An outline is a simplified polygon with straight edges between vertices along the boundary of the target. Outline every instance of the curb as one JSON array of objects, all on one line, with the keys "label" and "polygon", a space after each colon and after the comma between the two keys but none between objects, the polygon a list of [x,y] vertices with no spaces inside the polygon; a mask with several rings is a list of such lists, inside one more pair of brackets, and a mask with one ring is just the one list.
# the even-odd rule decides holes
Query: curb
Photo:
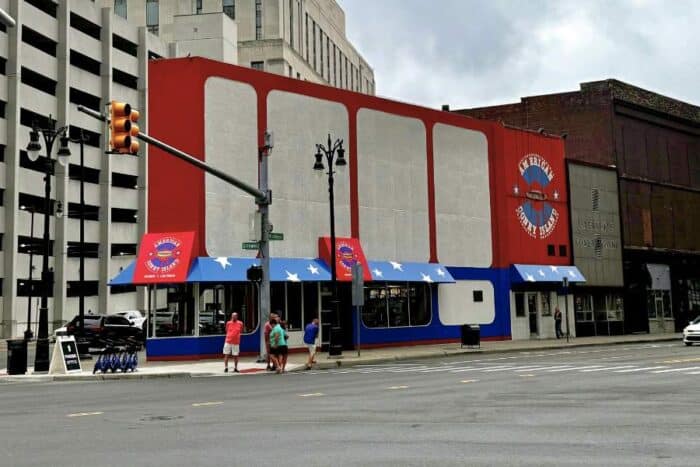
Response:
[{"label": "curb", "polygon": [[[659,339],[639,339],[598,343],[572,343],[554,346],[546,345],[517,348],[489,349],[477,348],[479,349],[464,349],[446,350],[420,353],[408,355],[396,355],[383,357],[369,358],[358,360],[339,360],[319,362],[313,369],[320,370],[354,367],[354,366],[387,363],[399,361],[418,360],[440,357],[458,356],[463,355],[488,353],[533,352],[547,350],[589,347],[595,347],[605,345],[618,345],[678,341],[678,336]],[[304,371],[304,365],[300,368],[293,371]]]}]

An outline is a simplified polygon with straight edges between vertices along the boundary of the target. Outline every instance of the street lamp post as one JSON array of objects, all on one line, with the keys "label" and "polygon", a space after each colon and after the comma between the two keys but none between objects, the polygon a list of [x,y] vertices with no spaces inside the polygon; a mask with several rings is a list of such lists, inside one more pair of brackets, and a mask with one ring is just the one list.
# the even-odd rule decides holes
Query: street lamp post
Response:
[{"label": "street lamp post", "polygon": [[49,253],[50,245],[49,232],[51,208],[51,177],[54,172],[54,164],[55,160],[51,158],[53,145],[57,138],[60,138],[60,145],[57,155],[59,162],[64,166],[70,154],[68,146],[67,126],[56,128],[56,121],[49,115],[47,128],[41,129],[34,124],[30,133],[30,141],[27,147],[27,152],[30,160],[36,161],[41,150],[40,135],[42,135],[46,146],[46,160],[44,167],[45,196],[43,213],[44,218],[41,283],[41,296],[34,371],[39,372],[48,371],[49,365],[48,318],[48,295],[53,286],[53,271],[49,271]]},{"label": "street lamp post", "polygon": [[84,337],[84,321],[85,307],[84,288],[85,274],[84,270],[85,266],[84,255],[85,243],[84,234],[85,208],[84,189],[85,174],[84,167],[84,145],[88,140],[81,128],[77,139],[70,139],[71,142],[80,144],[80,213],[79,236],[80,251],[79,262],[79,281],[80,285],[79,306],[79,323],[80,335]]},{"label": "street lamp post", "polygon": [[34,219],[35,209],[31,206],[20,206],[20,209],[30,212],[30,243],[28,244],[29,254],[28,296],[27,317],[27,326],[23,336],[27,342],[33,338],[33,333],[31,329],[31,312],[33,293],[33,268],[34,270],[33,262],[34,240]]},{"label": "street lamp post", "polygon": [[328,170],[326,173],[328,176],[329,194],[330,216],[331,256],[330,262],[331,262],[332,300],[335,308],[334,325],[340,327],[340,319],[337,288],[336,253],[335,219],[334,204],[334,165],[337,167],[343,167],[347,165],[342,139],[337,139],[333,144],[329,133],[326,147],[322,144],[316,144],[315,164],[313,168],[321,173],[325,168],[323,161],[325,157]]}]

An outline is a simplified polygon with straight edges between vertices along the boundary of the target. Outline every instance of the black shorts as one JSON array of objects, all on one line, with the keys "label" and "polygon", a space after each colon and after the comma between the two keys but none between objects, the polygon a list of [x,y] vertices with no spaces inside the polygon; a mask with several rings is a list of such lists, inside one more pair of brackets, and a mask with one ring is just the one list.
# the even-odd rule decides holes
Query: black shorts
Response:
[{"label": "black shorts", "polygon": [[288,354],[288,346],[280,346],[276,347],[271,347],[270,350],[270,354],[277,356],[283,356]]}]

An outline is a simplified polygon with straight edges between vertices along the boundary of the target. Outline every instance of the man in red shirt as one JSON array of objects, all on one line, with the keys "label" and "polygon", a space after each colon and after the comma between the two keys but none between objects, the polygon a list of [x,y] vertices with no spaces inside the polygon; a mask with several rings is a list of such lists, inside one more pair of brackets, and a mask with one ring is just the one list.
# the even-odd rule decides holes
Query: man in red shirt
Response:
[{"label": "man in red shirt", "polygon": [[238,320],[238,314],[233,312],[230,319],[226,324],[226,334],[225,343],[223,349],[224,356],[225,372],[228,372],[228,364],[229,358],[232,354],[234,361],[234,372],[238,373],[239,372],[237,368],[240,350],[240,340],[243,327],[243,323]]}]

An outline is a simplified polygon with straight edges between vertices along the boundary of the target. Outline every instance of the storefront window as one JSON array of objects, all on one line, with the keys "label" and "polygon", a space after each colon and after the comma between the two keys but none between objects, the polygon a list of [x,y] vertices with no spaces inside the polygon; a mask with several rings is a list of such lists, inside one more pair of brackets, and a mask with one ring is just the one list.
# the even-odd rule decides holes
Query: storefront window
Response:
[{"label": "storefront window", "polygon": [[588,294],[576,294],[574,298],[574,305],[577,322],[593,321],[593,299],[592,295]]},{"label": "storefront window", "polygon": [[373,328],[380,327],[402,327],[428,325],[431,316],[430,297],[430,290],[427,284],[417,284],[401,283],[398,284],[374,285],[365,287],[365,304],[363,308],[362,319],[365,326]]},{"label": "storefront window", "polygon": [[673,316],[672,311],[670,291],[667,290],[662,292],[663,296],[662,295],[663,307],[663,314],[664,318],[672,318]]},{"label": "storefront window", "polygon": [[540,294],[541,298],[541,306],[542,316],[551,316],[550,300],[550,296],[549,292],[543,292]]},{"label": "storefront window", "polygon": [[199,324],[199,335],[214,335],[223,334],[226,318],[223,308],[224,285],[209,286],[202,284],[200,286],[200,302],[199,307],[200,311]]},{"label": "storefront window", "polygon": [[622,321],[624,317],[624,308],[622,296],[618,294],[608,294],[606,297],[607,302],[608,318],[609,321]]},{"label": "storefront window", "polygon": [[303,307],[302,298],[302,283],[298,282],[296,283],[286,283],[287,306],[286,307],[286,318],[289,330],[301,330],[303,326],[302,317],[302,311]]}]

